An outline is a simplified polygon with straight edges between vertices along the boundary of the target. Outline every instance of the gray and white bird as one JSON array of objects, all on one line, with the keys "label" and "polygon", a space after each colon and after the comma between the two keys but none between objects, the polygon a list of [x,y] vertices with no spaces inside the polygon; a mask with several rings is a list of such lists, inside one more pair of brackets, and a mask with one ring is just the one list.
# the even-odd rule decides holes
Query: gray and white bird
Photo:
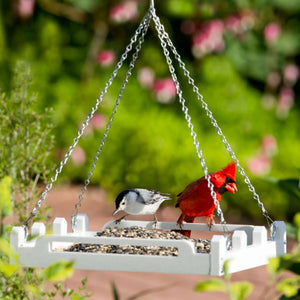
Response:
[{"label": "gray and white bird", "polygon": [[116,223],[120,222],[124,218],[129,215],[154,215],[154,220],[157,224],[157,219],[155,214],[161,203],[167,200],[171,200],[171,198],[167,195],[154,190],[150,190],[139,188],[133,188],[135,189],[130,189],[122,191],[117,197],[115,201],[116,208],[112,215],[114,215],[120,211],[125,211],[126,215],[116,220]]}]

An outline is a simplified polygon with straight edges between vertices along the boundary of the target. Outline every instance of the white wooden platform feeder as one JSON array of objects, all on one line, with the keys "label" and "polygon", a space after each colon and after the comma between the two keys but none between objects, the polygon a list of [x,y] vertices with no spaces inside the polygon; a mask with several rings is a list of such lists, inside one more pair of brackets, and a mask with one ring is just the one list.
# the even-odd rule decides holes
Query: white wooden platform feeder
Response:
[{"label": "white wooden platform feeder", "polygon": [[[53,224],[53,234],[45,234],[45,227],[43,223],[34,223],[30,234],[38,236],[32,240],[26,241],[24,227],[13,227],[11,234],[11,244],[18,254],[22,265],[28,267],[46,267],[57,261],[74,261],[74,268],[92,270],[112,270],[142,272],[174,273],[223,276],[223,266],[225,261],[230,260],[228,272],[232,273],[268,264],[268,258],[286,254],[286,239],[284,222],[277,221],[274,223],[275,229],[272,240],[267,238],[266,228],[262,226],[240,225],[227,225],[228,231],[233,232],[231,249],[229,251],[226,246],[226,239],[223,234],[213,236],[211,240],[211,253],[197,253],[194,244],[187,240],[173,240],[133,238],[98,237],[95,231],[88,231],[88,217],[81,213],[78,217],[77,229],[71,233],[67,233],[67,221],[63,218],[56,218]],[[75,252],[65,252],[61,249],[68,247],[74,243],[116,245],[153,246],[174,247],[178,248],[178,256],[163,256],[127,254],[118,254]],[[106,223],[103,229],[110,227],[126,227],[137,226],[153,230],[153,222],[141,221],[123,221],[116,225],[114,221]],[[195,224],[184,224],[184,229],[204,231],[208,229],[206,224],[193,223]],[[156,229],[178,229],[177,223],[158,222]],[[223,231],[223,225],[214,225],[211,231]]]},{"label": "white wooden platform feeder", "polygon": [[[286,231],[284,222],[278,221],[273,222],[256,193],[255,190],[207,105],[194,81],[155,12],[154,1],[150,0],[150,7],[130,41],[101,93],[74,140],[41,197],[23,226],[12,228],[10,243],[18,255],[22,265],[28,267],[46,267],[55,262],[62,260],[74,261],[76,269],[134,271],[143,272],[178,273],[192,274],[213,275],[219,276],[223,274],[223,268],[225,261],[229,260],[229,272],[232,273],[267,264],[269,258],[286,254]],[[151,20],[153,21],[176,89],[177,95],[190,130],[194,145],[217,211],[223,225],[214,225],[211,230],[216,233],[211,240],[211,253],[198,253],[192,241],[185,240],[102,237],[96,236],[96,232],[88,230],[88,219],[86,215],[78,214],[78,211],[112,124],[126,86],[131,75]],[[173,55],[201,105],[239,171],[266,219],[271,225],[271,237],[267,238],[267,230],[264,226],[241,225],[226,225],[226,231],[231,232],[232,236],[229,249],[227,237],[223,234],[225,220],[210,179],[207,168],[188,110],[176,73],[170,53]],[[31,235],[36,237],[29,241],[27,239],[27,229],[67,161],[94,115],[122,65],[132,50],[134,50],[127,72],[95,157],[72,216],[72,233],[68,233],[66,220],[62,218],[56,218],[53,224],[53,234],[45,234],[45,225],[41,223],[34,223],[31,229]],[[178,249],[178,256],[169,256],[76,252],[67,252],[62,250],[75,243],[86,244],[119,245],[173,247]],[[136,226],[153,230],[153,222],[123,221],[117,225],[112,221],[105,224],[104,228],[111,226],[131,227]],[[183,230],[207,231],[207,224],[192,223],[194,224],[183,224]],[[177,223],[158,222],[156,229],[169,230],[179,230]]]}]

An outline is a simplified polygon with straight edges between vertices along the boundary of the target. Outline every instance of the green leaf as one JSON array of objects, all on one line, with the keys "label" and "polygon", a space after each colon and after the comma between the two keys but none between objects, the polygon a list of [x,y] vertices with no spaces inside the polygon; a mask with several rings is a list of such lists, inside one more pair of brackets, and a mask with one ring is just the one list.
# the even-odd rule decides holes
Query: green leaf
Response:
[{"label": "green leaf", "polygon": [[20,266],[17,264],[12,264],[4,263],[1,259],[0,262],[0,273],[2,273],[4,277],[9,278],[13,275],[16,274],[14,273],[20,269]]},{"label": "green leaf", "polygon": [[296,253],[294,254],[287,254],[283,256],[269,259],[268,269],[271,274],[277,274],[279,273],[287,270],[293,272],[298,275],[300,274],[300,253]]},{"label": "green leaf", "polygon": [[11,193],[10,189],[11,181],[12,181],[10,177],[6,176],[0,182],[0,211],[4,216],[8,216],[12,211]]},{"label": "green leaf", "polygon": [[283,292],[286,297],[290,297],[295,296],[298,292],[299,287],[300,289],[300,277],[298,276],[296,277],[292,277],[284,279],[279,283],[278,283],[276,287],[278,291]]},{"label": "green leaf", "polygon": [[294,220],[293,220],[296,227],[300,229],[300,213],[299,212],[295,214],[297,215],[294,216]]},{"label": "green leaf", "polygon": [[229,280],[231,276],[229,273],[229,264],[230,260],[229,260],[225,261],[225,262],[223,266],[224,275],[224,279]]},{"label": "green leaf", "polygon": [[296,227],[296,234],[295,232],[297,242],[300,243],[300,213],[298,213],[294,216],[294,220],[293,220]]},{"label": "green leaf", "polygon": [[79,290],[85,290],[86,289],[86,285],[88,281],[88,279],[89,278],[85,277],[81,279],[81,283],[82,285],[83,286],[79,287]]},{"label": "green leaf", "polygon": [[197,284],[195,288],[195,291],[199,292],[208,291],[215,291],[226,292],[226,287],[225,283],[221,280],[217,279],[210,279],[212,280],[203,281]]},{"label": "green leaf", "polygon": [[26,291],[28,292],[26,293],[31,293],[35,295],[39,295],[40,293],[40,291],[38,287],[32,284],[27,284],[24,286]]},{"label": "green leaf", "polygon": [[273,257],[275,258],[271,258],[269,259],[269,263],[267,267],[267,268],[271,275],[272,274],[277,274],[279,272],[280,262],[280,258],[278,257]]},{"label": "green leaf", "polygon": [[193,0],[170,0],[165,3],[167,11],[172,15],[182,17],[186,17],[191,16],[194,14],[195,10],[195,5]]},{"label": "green leaf", "polygon": [[57,290],[61,290],[62,289],[62,285],[61,282],[58,282],[58,283],[54,285]]},{"label": "green leaf", "polygon": [[115,300],[119,300],[120,299],[119,294],[114,282],[111,283],[111,284],[113,295],[113,299]]},{"label": "green leaf", "polygon": [[74,294],[69,298],[72,300],[83,300],[86,298],[84,296],[78,293]]},{"label": "green leaf", "polygon": [[69,288],[66,290],[67,295],[70,296],[74,293],[74,290]]},{"label": "green leaf", "polygon": [[231,299],[236,300],[243,300],[247,298],[249,296],[253,289],[253,285],[251,283],[244,281],[242,282],[238,282],[232,283],[230,287],[230,291]]},{"label": "green leaf", "polygon": [[51,265],[46,269],[43,271],[42,276],[43,278],[44,276],[45,280],[52,281],[63,281],[72,276],[73,272],[73,268],[74,262],[58,262]]},{"label": "green leaf", "polygon": [[5,239],[1,238],[0,239],[0,253],[5,255],[9,257],[10,258],[12,258],[16,261],[18,261],[18,256],[15,252],[11,247],[10,245]]}]

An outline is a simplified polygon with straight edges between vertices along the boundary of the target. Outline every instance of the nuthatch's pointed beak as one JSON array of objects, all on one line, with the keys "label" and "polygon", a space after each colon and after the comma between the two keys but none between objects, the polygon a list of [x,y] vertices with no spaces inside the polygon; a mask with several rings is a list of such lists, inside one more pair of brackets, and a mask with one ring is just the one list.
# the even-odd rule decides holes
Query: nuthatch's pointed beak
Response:
[{"label": "nuthatch's pointed beak", "polygon": [[117,209],[113,212],[112,216],[113,214],[113,216],[119,212],[119,209]]}]

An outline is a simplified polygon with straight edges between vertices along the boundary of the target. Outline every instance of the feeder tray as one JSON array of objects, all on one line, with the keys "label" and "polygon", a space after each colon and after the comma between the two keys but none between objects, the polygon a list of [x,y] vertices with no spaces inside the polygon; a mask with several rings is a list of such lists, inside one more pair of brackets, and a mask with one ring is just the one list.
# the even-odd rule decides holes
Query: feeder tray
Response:
[{"label": "feeder tray", "polygon": [[[222,234],[212,235],[210,253],[198,253],[194,242],[187,239],[179,240],[114,237],[97,237],[97,231],[88,231],[88,216],[79,213],[76,230],[71,233],[67,233],[67,221],[63,218],[56,218],[53,224],[53,233],[45,236],[45,225],[41,223],[34,223],[31,230],[31,235],[38,235],[33,240],[26,241],[24,227],[14,227],[11,233],[11,244],[19,255],[20,263],[27,267],[46,267],[57,261],[74,261],[74,269],[144,272],[189,274],[223,276],[223,264],[229,259],[229,273],[232,273],[268,264],[268,259],[286,253],[286,245],[285,226],[284,222],[274,221],[274,235],[271,240],[267,238],[267,229],[263,226],[241,225],[227,225],[228,231],[233,233],[230,247],[228,248],[226,237]],[[157,247],[178,248],[178,256],[140,255],[136,254],[75,252],[64,251],[69,247],[78,243],[93,245],[128,245],[132,246]],[[126,221],[122,220],[118,225],[113,220],[104,225],[103,230],[110,227],[128,228],[135,226],[147,229],[153,229],[153,222],[141,221]],[[173,230],[178,229],[177,223],[163,222],[157,222],[156,230]],[[206,224],[195,223],[191,224],[183,224],[185,230],[204,231],[208,229]],[[210,230],[223,232],[223,226],[216,224]]]}]

